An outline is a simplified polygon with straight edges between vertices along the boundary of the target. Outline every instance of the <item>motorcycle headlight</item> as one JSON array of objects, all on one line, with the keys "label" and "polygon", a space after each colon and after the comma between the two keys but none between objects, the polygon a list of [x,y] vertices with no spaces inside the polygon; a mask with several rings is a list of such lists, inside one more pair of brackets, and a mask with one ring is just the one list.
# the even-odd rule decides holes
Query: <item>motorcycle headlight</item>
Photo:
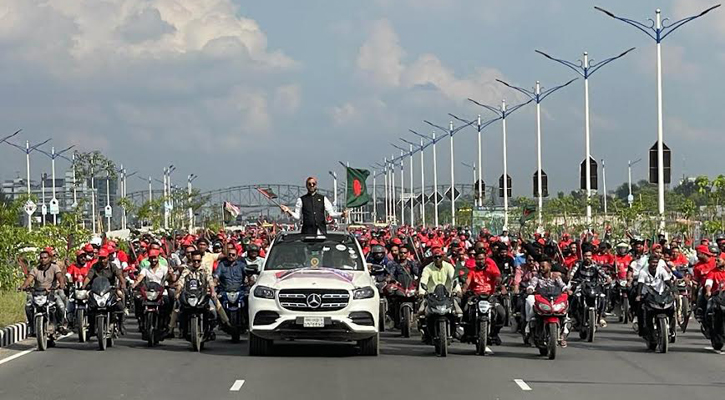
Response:
[{"label": "motorcycle headlight", "polygon": [[108,300],[110,296],[110,292],[108,292],[103,295],[99,295],[94,293],[94,298],[98,307],[105,307]]},{"label": "motorcycle headlight", "polygon": [[159,292],[154,290],[151,290],[146,292],[146,296],[147,300],[151,301],[155,301],[158,297],[159,296]]},{"label": "motorcycle headlight", "polygon": [[439,314],[444,315],[448,313],[448,307],[441,305],[434,307],[434,311]]},{"label": "motorcycle headlight", "polygon": [[548,312],[552,311],[552,307],[547,304],[541,303],[537,306],[543,311],[547,311]]},{"label": "motorcycle headlight", "polygon": [[254,296],[254,297],[266,299],[274,299],[275,295],[275,290],[271,288],[263,286],[257,286],[253,292]]},{"label": "motorcycle headlight", "polygon": [[191,296],[187,298],[187,300],[188,304],[193,307],[197,307],[196,306],[198,302],[198,298],[193,296]]},{"label": "motorcycle headlight", "polygon": [[565,303],[556,303],[558,304],[554,304],[553,309],[555,312],[559,312],[564,310],[567,306],[567,304]]},{"label": "motorcycle headlight", "polygon": [[44,306],[47,301],[47,296],[43,295],[38,295],[34,296],[34,303],[39,306]]},{"label": "motorcycle headlight", "polygon": [[626,287],[627,285],[627,281],[625,280],[620,280],[620,282],[619,283],[621,287]]},{"label": "motorcycle headlight", "polygon": [[227,292],[226,294],[227,300],[231,303],[236,303],[238,300],[239,296],[239,292]]},{"label": "motorcycle headlight", "polygon": [[375,290],[371,287],[367,287],[359,288],[354,290],[353,295],[353,299],[357,300],[360,299],[364,299],[373,298],[375,293]]},{"label": "motorcycle headlight", "polygon": [[488,313],[491,308],[491,303],[487,301],[480,301],[478,304],[479,311],[482,313]]},{"label": "motorcycle headlight", "polygon": [[86,290],[76,290],[75,293],[75,299],[80,300],[84,300],[88,298],[88,291]]}]

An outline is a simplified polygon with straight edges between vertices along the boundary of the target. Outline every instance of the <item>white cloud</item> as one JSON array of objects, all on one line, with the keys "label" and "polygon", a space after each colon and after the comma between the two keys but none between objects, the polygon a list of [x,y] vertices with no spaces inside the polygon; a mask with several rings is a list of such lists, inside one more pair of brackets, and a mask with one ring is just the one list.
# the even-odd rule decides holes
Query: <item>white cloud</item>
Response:
[{"label": "white cloud", "polygon": [[355,119],[358,115],[358,111],[355,106],[348,102],[340,106],[335,106],[328,110],[328,114],[329,113],[335,125],[340,126],[346,124]]},{"label": "white cloud", "polygon": [[359,69],[370,76],[374,82],[383,86],[397,87],[400,83],[400,76],[404,69],[402,62],[404,54],[403,49],[400,47],[398,37],[388,20],[383,19],[374,22],[371,27],[369,36],[360,49],[357,60],[357,65]]},{"label": "white cloud", "polygon": [[275,91],[274,103],[277,110],[286,114],[294,114],[298,109],[301,103],[301,89],[299,85],[293,84],[289,85],[284,85],[277,88]]}]

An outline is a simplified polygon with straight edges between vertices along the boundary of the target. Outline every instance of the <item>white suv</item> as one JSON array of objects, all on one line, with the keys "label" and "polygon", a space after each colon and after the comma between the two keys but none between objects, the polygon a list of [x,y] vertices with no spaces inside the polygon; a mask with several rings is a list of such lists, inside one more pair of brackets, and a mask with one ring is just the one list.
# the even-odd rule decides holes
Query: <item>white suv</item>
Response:
[{"label": "white suv", "polygon": [[353,236],[345,232],[333,232],[323,236],[311,236],[298,233],[283,233],[273,242],[259,276],[249,295],[249,355],[265,355],[270,352],[274,340],[293,339],[311,339],[341,341],[356,341],[363,355],[378,355],[379,339],[378,328],[379,297],[374,280],[370,275],[358,243]]}]

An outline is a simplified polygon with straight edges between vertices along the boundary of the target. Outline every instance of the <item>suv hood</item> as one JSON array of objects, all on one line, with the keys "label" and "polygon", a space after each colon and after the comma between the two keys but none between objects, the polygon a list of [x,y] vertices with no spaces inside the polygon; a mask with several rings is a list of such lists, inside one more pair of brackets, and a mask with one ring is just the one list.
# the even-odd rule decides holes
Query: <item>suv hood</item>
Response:
[{"label": "suv hood", "polygon": [[365,286],[371,286],[371,279],[369,274],[364,271],[347,271],[328,268],[299,268],[299,269],[280,271],[266,271],[262,272],[257,282],[257,284],[277,289],[294,288],[312,288],[317,287],[335,289],[352,289]]}]

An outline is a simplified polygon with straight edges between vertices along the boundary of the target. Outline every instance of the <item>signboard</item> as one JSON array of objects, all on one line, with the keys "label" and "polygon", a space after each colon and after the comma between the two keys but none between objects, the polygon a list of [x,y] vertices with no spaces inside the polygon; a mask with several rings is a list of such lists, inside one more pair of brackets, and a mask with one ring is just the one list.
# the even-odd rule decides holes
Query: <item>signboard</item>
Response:
[{"label": "signboard", "polygon": [[435,203],[439,203],[443,200],[443,196],[438,192],[434,192],[436,193],[431,194],[428,199],[428,202],[435,204]]},{"label": "signboard", "polygon": [[487,229],[494,234],[498,234],[502,231],[504,224],[504,212],[502,208],[490,207],[486,207],[478,209],[472,209],[472,232],[478,233],[483,228]]},{"label": "signboard", "polygon": [[[591,190],[598,190],[598,163],[594,159],[590,157],[590,171],[591,175],[590,178],[591,186]],[[586,177],[585,179],[586,171],[586,165],[584,160],[580,164],[580,190],[586,190]]]},{"label": "signboard", "polygon": [[[649,164],[650,168],[649,175],[649,182],[653,184],[658,184],[658,167],[657,146],[657,142],[649,149]],[[664,184],[671,184],[671,151],[667,145],[663,143],[663,150],[664,172]]]},{"label": "signboard", "polygon": [[[460,193],[455,187],[453,188],[454,197],[455,195],[454,200],[456,200],[460,197]],[[450,200],[451,200],[451,192],[452,192],[451,188],[449,188],[446,192],[444,196]]]},{"label": "signboard", "polygon": [[104,216],[107,218],[111,218],[112,216],[112,208],[110,205],[106,205],[104,209]]},{"label": "signboard", "polygon": [[41,215],[45,216],[46,215],[48,214],[48,209],[46,205],[47,204],[42,204],[41,207]]},{"label": "signboard", "polygon": [[[475,182],[474,183],[474,192],[477,200],[478,199],[485,198],[485,193],[486,189],[485,182],[479,180]],[[480,185],[480,189],[482,190],[479,190],[479,183]]]},{"label": "signboard", "polygon": [[34,214],[37,209],[37,207],[35,203],[31,200],[29,200],[25,203],[24,208],[25,212],[29,215],[30,215]]},{"label": "signboard", "polygon": [[427,196],[424,196],[423,194],[419,194],[416,199],[416,203],[419,204],[427,202]]},{"label": "signboard", "polygon": [[[549,196],[548,189],[548,177],[546,173],[545,173],[542,168],[542,197],[547,197]],[[538,170],[534,173],[533,180],[533,195],[534,197],[538,197]]]},{"label": "signboard", "polygon": [[58,215],[59,213],[59,201],[55,198],[54,198],[50,201],[49,206],[49,211],[51,215]]},{"label": "signboard", "polygon": [[[507,175],[507,197],[510,198],[512,197],[512,180],[510,176],[511,175]],[[503,174],[499,179],[499,197],[503,198],[504,196],[504,187]]]},{"label": "signboard", "polygon": [[170,201],[166,201],[164,206],[166,210],[170,212],[171,211],[173,210],[173,206],[171,202]]}]

